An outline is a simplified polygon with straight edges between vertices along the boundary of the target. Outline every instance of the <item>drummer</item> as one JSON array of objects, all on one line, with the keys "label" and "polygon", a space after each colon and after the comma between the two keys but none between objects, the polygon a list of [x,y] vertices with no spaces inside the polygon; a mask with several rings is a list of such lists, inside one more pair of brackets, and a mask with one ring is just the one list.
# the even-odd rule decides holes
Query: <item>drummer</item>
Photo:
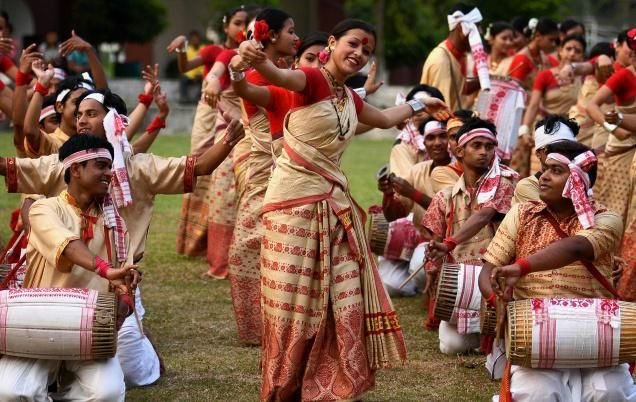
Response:
[{"label": "drummer", "polygon": [[[132,255],[128,253],[129,245],[127,231],[108,195],[113,155],[113,148],[106,140],[89,135],[72,137],[60,148],[59,158],[64,165],[66,188],[59,196],[36,201],[30,210],[31,229],[27,251],[27,271],[23,288],[88,288],[107,293],[111,286],[119,293],[118,329],[125,317],[132,312],[132,305],[124,279],[129,274],[134,288],[139,276],[132,263]],[[123,401],[125,396],[124,374],[116,357],[104,360],[73,361],[39,360],[4,355],[0,360],[0,401],[24,400],[37,401],[49,400],[48,387],[58,375],[63,364],[64,370],[73,374],[71,383],[60,385],[61,394],[57,393],[54,398],[75,400]]]},{"label": "drummer", "polygon": [[[481,258],[486,247],[494,235],[497,224],[510,208],[514,187],[518,177],[516,172],[500,164],[495,152],[497,144],[496,127],[491,122],[475,117],[467,121],[458,131],[456,155],[462,159],[464,170],[454,187],[448,187],[435,195],[423,218],[422,223],[434,240],[429,243],[427,254],[428,258],[439,263],[443,256],[452,262],[481,265]],[[459,334],[455,326],[443,320],[439,326],[440,349],[442,353],[451,354],[468,352],[478,347],[480,343],[479,334]],[[430,269],[429,273],[434,276],[436,269]]]},{"label": "drummer", "polygon": [[534,174],[520,180],[515,188],[514,195],[514,203],[519,203],[529,201],[535,201],[539,200],[539,178],[545,168],[545,159],[547,154],[551,152],[551,144],[557,143],[561,141],[575,141],[579,130],[578,124],[573,120],[565,118],[559,115],[549,115],[544,119],[536,123],[534,134],[534,151],[541,164],[541,170]]},{"label": "drummer", "polygon": [[[484,264],[479,281],[482,295],[492,301],[498,296],[507,300],[520,300],[538,297],[613,298],[612,273],[612,259],[618,248],[623,225],[620,216],[595,203],[588,194],[596,179],[596,156],[587,146],[574,141],[562,141],[549,145],[552,149],[545,159],[545,170],[540,179],[540,200],[514,205],[505,217],[484,256]],[[503,380],[500,401],[573,400],[616,401],[636,400],[636,389],[626,363],[609,368],[563,369],[534,369],[511,365],[509,381]],[[590,261],[599,272],[604,284],[589,272],[580,260]],[[505,279],[505,289],[500,289],[496,283]],[[563,239],[556,230],[563,230]]]},{"label": "drummer", "polygon": [[[435,194],[431,175],[433,171],[448,164],[451,160],[448,150],[448,137],[446,131],[445,124],[434,119],[430,119],[421,126],[424,145],[431,159],[414,164],[405,176],[401,177],[393,173],[389,176],[380,178],[378,182],[378,188],[383,194],[383,200],[382,207],[384,215],[391,224],[390,231],[398,230],[403,227],[406,231],[408,224],[402,218],[411,217],[413,223],[418,232],[424,232],[421,222],[422,217],[431,200]],[[398,289],[400,285],[408,276],[409,262],[384,258],[379,261],[379,269],[383,282],[392,295],[401,293]],[[412,295],[415,288],[422,289],[424,276],[419,276],[417,282],[401,290]],[[412,244],[415,246],[426,239],[419,237]],[[414,265],[419,266],[423,257],[419,253],[419,261]]]}]

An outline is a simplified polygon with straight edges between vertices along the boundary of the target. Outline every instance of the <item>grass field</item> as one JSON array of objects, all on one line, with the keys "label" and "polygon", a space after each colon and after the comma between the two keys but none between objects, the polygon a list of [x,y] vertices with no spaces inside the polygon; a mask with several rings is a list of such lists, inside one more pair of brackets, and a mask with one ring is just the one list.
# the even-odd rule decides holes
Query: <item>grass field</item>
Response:
[{"label": "grass field", "polygon": [[[175,232],[181,204],[181,196],[159,196],[157,200],[142,268],[144,272],[144,302],[147,312],[144,322],[152,331],[165,360],[168,372],[154,386],[128,391],[127,401],[257,401],[259,386],[259,349],[240,346],[237,340],[228,285],[228,281],[203,281],[198,277],[208,266],[201,260],[182,257],[175,253]],[[375,390],[369,393],[365,401],[487,401],[499,385],[488,380],[483,365],[484,356],[444,356],[439,353],[437,334],[423,330],[424,313],[419,298],[394,299],[404,329],[409,351],[409,361],[403,368],[379,371]],[[381,200],[375,184],[375,171],[388,160],[391,142],[359,139],[345,153],[344,168],[349,176],[354,196],[364,208]],[[187,154],[189,145],[189,137],[159,137],[152,151],[163,156]],[[6,224],[10,211],[17,206],[18,196],[0,192],[0,239],[6,241],[9,231]],[[12,155],[13,151],[9,135],[0,132],[0,156]]]}]

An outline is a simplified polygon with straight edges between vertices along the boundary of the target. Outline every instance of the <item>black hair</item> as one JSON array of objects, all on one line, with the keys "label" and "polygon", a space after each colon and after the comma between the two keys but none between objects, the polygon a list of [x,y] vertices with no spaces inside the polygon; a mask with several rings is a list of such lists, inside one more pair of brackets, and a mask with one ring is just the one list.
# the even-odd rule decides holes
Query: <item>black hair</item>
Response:
[{"label": "black hair", "polygon": [[535,125],[535,130],[543,126],[544,126],[544,132],[548,135],[556,133],[559,129],[560,124],[566,125],[572,132],[575,137],[578,135],[580,127],[577,122],[573,119],[569,119],[561,115],[552,114],[539,121]]},{"label": "black hair", "polygon": [[[589,151],[593,150],[580,142],[574,141],[565,140],[563,141],[558,141],[547,145],[546,150],[548,154],[553,153],[557,153],[561,154],[565,156],[571,160],[579,155]],[[593,187],[595,183],[597,175],[597,166],[596,164],[587,172],[590,178],[590,187]]]},{"label": "black hair", "polygon": [[538,33],[542,35],[547,35],[552,33],[559,32],[558,25],[554,20],[547,18],[543,18],[539,20],[533,33],[535,34]]},{"label": "black hair", "polygon": [[241,5],[230,9],[223,14],[222,21],[224,27],[226,27],[230,22],[234,15],[241,11],[248,12],[247,8],[245,5]]},{"label": "black hair", "polygon": [[[114,151],[112,146],[106,139],[88,134],[82,134],[80,135],[75,135],[69,138],[59,149],[59,160],[62,161],[74,153],[86,150],[104,148],[108,150],[112,159],[114,156]],[[68,168],[64,174],[64,180],[67,185],[70,181],[70,171]],[[86,161],[81,163],[85,165]]]},{"label": "black hair", "polygon": [[461,109],[454,112],[453,113],[455,118],[461,120],[464,124],[472,118],[477,117],[474,111],[465,109]]},{"label": "black hair", "polygon": [[463,14],[467,14],[471,12],[472,10],[476,8],[476,6],[464,3],[459,2],[459,3],[454,4],[450,11],[450,15],[457,11],[459,11],[463,13]]},{"label": "black hair", "polygon": [[198,30],[194,29],[196,30],[191,30],[188,35],[188,37],[195,36],[202,38],[202,37],[201,33]]},{"label": "black hair", "polygon": [[590,59],[596,57],[600,55],[605,55],[613,59],[615,58],[615,48],[611,43],[607,42],[600,42],[595,44],[590,51],[589,57]]},{"label": "black hair", "polygon": [[626,42],[628,38],[627,33],[630,30],[628,29],[621,31],[617,36],[617,43],[621,45],[625,42]]},{"label": "black hair", "polygon": [[579,34],[573,34],[571,35],[567,35],[561,42],[560,46],[562,47],[568,42],[573,40],[578,42],[582,45],[583,53],[585,53],[586,47],[586,42],[583,36]]},{"label": "black hair", "polygon": [[362,20],[356,19],[345,19],[336,24],[332,30],[331,29],[330,35],[335,37],[336,39],[340,39],[344,34],[350,30],[355,29],[360,29],[371,34],[374,38],[374,40],[377,44],[377,36],[376,31],[374,27],[368,23]]},{"label": "black hair", "polygon": [[[287,20],[291,18],[289,14],[282,10],[274,8],[266,8],[259,12],[256,18],[256,21],[264,20],[268,24],[269,29],[275,32],[280,32],[283,28]],[[263,45],[265,46],[270,43],[269,39],[262,41]]]},{"label": "black hair", "polygon": [[429,94],[429,96],[445,101],[445,99],[443,95],[439,89],[435,87],[423,84],[419,84],[412,88],[409,92],[406,97],[406,101],[413,99],[416,93],[424,91]]},{"label": "black hair", "polygon": [[504,31],[509,30],[514,31],[515,29],[510,23],[503,21],[498,21],[492,23],[488,25],[487,30],[487,34],[493,39],[499,34]]},{"label": "black hair", "polygon": [[42,109],[43,109],[49,106],[54,106],[56,102],[56,96],[55,94],[51,94],[44,97],[42,103]]},{"label": "black hair", "polygon": [[484,128],[492,132],[496,137],[497,133],[495,124],[488,120],[484,120],[478,117],[472,117],[465,121],[463,126],[459,129],[456,135],[456,139],[459,140],[465,134],[470,131],[474,129],[480,128]]},{"label": "black hair", "polygon": [[90,89],[86,87],[94,88],[93,82],[84,79],[80,76],[73,76],[65,79],[60,82],[57,87],[56,97],[63,91],[67,89],[69,90],[59,102],[65,103],[73,91],[81,88]]},{"label": "black hair", "polygon": [[317,31],[318,32],[313,32],[304,37],[301,41],[301,44],[297,51],[296,56],[299,57],[311,46],[318,45],[327,46],[328,40],[329,35],[325,32]]},{"label": "black hair", "polygon": [[357,73],[352,76],[346,79],[345,81],[345,85],[351,88],[359,88],[363,87],[367,79],[367,75],[361,73]]},{"label": "black hair", "polygon": [[528,26],[529,20],[529,18],[525,16],[516,16],[518,17],[514,17],[511,21],[511,24],[515,32],[517,32],[523,34],[527,36],[525,31]]},{"label": "black hair", "polygon": [[565,35],[569,31],[575,28],[580,26],[582,29],[584,33],[585,31],[585,26],[580,22],[570,18],[563,21],[559,24],[559,32]]},{"label": "black hair", "polygon": [[109,108],[114,108],[118,114],[123,115],[127,115],[127,107],[125,101],[118,95],[112,92],[108,89],[101,89],[103,90],[88,91],[80,96],[76,99],[76,103],[79,111],[79,106],[82,101],[89,95],[95,93],[99,93],[104,95],[104,102],[102,105],[107,113]]}]

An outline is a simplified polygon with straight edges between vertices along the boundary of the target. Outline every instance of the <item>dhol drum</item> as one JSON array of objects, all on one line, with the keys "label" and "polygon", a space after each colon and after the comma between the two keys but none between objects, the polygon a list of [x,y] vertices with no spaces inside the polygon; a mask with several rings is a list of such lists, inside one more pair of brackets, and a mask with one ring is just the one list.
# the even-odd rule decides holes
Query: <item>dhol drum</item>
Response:
[{"label": "dhol drum", "polygon": [[94,290],[85,289],[30,288],[28,289],[13,289],[0,291],[0,354],[37,359],[70,360],[89,360],[110,358],[115,356],[117,339],[116,322],[117,300],[113,293],[100,293]]},{"label": "dhol drum", "polygon": [[415,248],[422,240],[420,233],[409,218],[402,218],[389,223],[384,216],[382,212],[372,212],[370,214],[370,220],[369,241],[372,252],[377,255],[392,260],[410,261]]},{"label": "dhol drum", "polygon": [[506,338],[506,354],[512,364],[533,368],[586,368],[615,366],[617,364],[636,361],[636,303],[625,302],[608,299],[587,299],[555,297],[551,298],[536,298],[510,302],[507,307],[508,323]]},{"label": "dhol drum", "polygon": [[6,284],[5,283],[7,276],[11,274],[12,271],[16,264],[0,264],[0,291],[2,288],[2,284],[6,285],[6,289],[18,289],[22,287],[26,273],[26,264],[21,263],[15,272],[13,272],[12,276]]},{"label": "dhol drum", "polygon": [[481,91],[475,106],[475,110],[479,112],[481,118],[492,121],[496,125],[497,129],[498,148],[497,152],[500,158],[504,160],[510,160],[515,149],[518,136],[518,130],[520,126],[525,106],[525,92],[519,82],[513,78],[491,75],[491,87],[490,91]]},{"label": "dhol drum", "polygon": [[482,267],[468,264],[454,264],[444,263],[440,271],[434,313],[435,318],[440,320],[449,322],[457,325],[457,330],[459,334],[478,333],[480,330],[480,305],[482,297],[478,285],[478,278]]}]

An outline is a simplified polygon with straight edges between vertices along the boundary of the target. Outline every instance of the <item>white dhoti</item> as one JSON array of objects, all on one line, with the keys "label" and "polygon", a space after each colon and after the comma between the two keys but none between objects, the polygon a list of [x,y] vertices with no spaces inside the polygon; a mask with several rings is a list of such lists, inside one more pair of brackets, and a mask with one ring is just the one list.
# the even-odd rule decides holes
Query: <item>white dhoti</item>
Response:
[{"label": "white dhoti", "polygon": [[[537,401],[582,402],[593,402],[610,401],[614,402],[629,401],[636,401],[636,387],[629,372],[627,363],[607,368],[567,369],[532,369],[513,365],[511,369],[511,391],[514,402]],[[498,401],[498,396],[494,396],[493,401]]]},{"label": "white dhoti", "polygon": [[[132,387],[143,386],[152,384],[158,380],[160,376],[160,366],[159,359],[151,343],[147,337],[140,333],[134,314],[131,314],[124,322],[118,333],[117,350],[116,357],[119,359],[124,375],[125,382],[127,387]],[[139,316],[142,321],[145,311],[141,299],[141,289],[138,287],[135,299],[135,308]]]},{"label": "white dhoti", "polygon": [[125,387],[123,375],[119,362],[116,358],[104,360],[82,361],[63,361],[32,359],[9,356],[3,356],[0,360],[0,401],[7,402],[19,401],[46,402],[50,401],[48,390],[48,386],[55,381],[61,368],[75,376],[70,384],[63,384],[58,392],[51,394],[51,398],[58,400],[91,401],[107,402],[112,401],[125,401]]},{"label": "white dhoti", "polygon": [[439,327],[438,333],[439,337],[440,345],[439,345],[441,353],[451,355],[471,352],[480,347],[480,333],[459,334],[456,326],[446,321],[441,321]]},{"label": "white dhoti", "polygon": [[391,297],[406,296],[414,296],[419,293],[424,289],[426,282],[426,271],[422,269],[400,290],[400,286],[412,273],[420,267],[424,259],[426,243],[422,243],[415,248],[410,261],[387,259],[383,257],[378,257],[378,270],[382,281],[388,293]]},{"label": "white dhoti", "polygon": [[493,340],[492,350],[486,357],[486,361],[485,366],[489,374],[489,378],[492,380],[500,380],[503,376],[507,360],[506,359],[505,343],[503,339]]}]

